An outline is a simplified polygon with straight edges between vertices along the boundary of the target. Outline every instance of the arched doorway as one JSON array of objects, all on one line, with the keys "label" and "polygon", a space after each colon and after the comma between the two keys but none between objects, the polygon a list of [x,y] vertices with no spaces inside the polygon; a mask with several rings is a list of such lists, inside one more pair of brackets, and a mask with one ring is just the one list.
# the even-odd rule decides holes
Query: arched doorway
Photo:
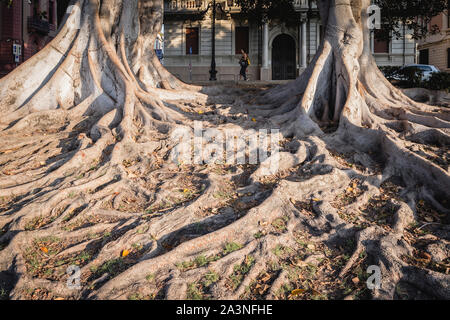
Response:
[{"label": "arched doorway", "polygon": [[296,47],[295,40],[290,36],[286,34],[281,34],[274,39],[272,45],[272,80],[282,80],[295,79],[296,73]]}]

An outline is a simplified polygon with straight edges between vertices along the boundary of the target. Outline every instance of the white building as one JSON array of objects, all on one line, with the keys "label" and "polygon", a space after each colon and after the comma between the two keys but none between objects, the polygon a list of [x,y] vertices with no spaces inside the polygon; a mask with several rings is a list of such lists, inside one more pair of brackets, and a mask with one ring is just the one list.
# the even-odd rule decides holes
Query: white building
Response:
[{"label": "white building", "polygon": [[[280,80],[296,78],[313,58],[320,44],[323,30],[317,8],[313,2],[312,8],[308,7],[309,0],[294,0],[294,7],[302,15],[298,27],[290,28],[281,23],[270,23],[259,26],[254,23],[250,23],[240,13],[240,9],[233,0],[217,0],[225,11],[218,10],[216,17],[216,50],[217,80],[235,80],[239,73],[240,50],[244,49],[249,55],[251,62],[248,71],[251,80]],[[204,81],[209,79],[212,50],[212,9],[207,10],[210,0],[165,0],[164,31],[164,63],[167,69],[184,81]],[[381,65],[400,65],[416,62],[416,43],[408,36],[404,39],[393,39],[390,43],[373,40],[373,49],[377,62]],[[308,19],[308,10],[310,14]]]}]

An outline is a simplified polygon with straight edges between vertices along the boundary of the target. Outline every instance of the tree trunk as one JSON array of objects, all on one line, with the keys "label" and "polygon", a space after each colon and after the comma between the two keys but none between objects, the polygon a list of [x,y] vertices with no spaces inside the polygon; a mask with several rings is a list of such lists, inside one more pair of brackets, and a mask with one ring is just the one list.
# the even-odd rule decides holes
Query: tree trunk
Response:
[{"label": "tree trunk", "polygon": [[[265,93],[260,101],[269,102],[276,105],[280,101],[288,101],[270,114],[274,119],[276,124],[284,128],[285,135],[305,136],[313,133],[322,134],[320,127],[324,128],[339,124],[337,134],[364,152],[381,152],[386,158],[408,154],[408,165],[420,181],[435,190],[440,190],[441,196],[448,197],[450,188],[449,174],[437,166],[430,167],[430,163],[424,163],[405,150],[405,144],[399,141],[399,137],[415,142],[447,147],[450,143],[448,132],[450,117],[447,112],[434,112],[436,108],[415,102],[391,85],[378,68],[371,51],[367,9],[371,2],[367,0],[337,0],[335,1],[319,1],[318,5],[325,30],[325,36],[318,53],[309,67],[296,81],[282,87],[278,87]],[[430,171],[437,178],[432,180],[428,178]]]}]

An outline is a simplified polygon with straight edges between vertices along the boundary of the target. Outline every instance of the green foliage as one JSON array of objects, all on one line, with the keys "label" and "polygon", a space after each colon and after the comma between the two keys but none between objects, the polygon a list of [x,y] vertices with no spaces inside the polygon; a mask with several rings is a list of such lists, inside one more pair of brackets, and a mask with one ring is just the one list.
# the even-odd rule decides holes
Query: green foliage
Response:
[{"label": "green foliage", "polygon": [[433,73],[428,80],[424,82],[424,87],[431,90],[441,90],[445,91],[450,92],[450,73],[444,72],[440,72],[438,73]]},{"label": "green foliage", "polygon": [[423,72],[419,69],[416,67],[406,67],[402,69],[398,72],[398,73],[403,80],[400,81],[399,85],[402,87],[420,87],[422,84],[422,80]]},{"label": "green foliage", "polygon": [[401,68],[400,66],[382,66],[384,67],[379,67],[380,70],[388,80],[393,80],[394,78],[399,72]]},{"label": "green foliage", "polygon": [[238,250],[242,248],[242,245],[239,244],[235,242],[227,242],[223,251],[223,254],[226,255]]},{"label": "green foliage", "polygon": [[[417,39],[422,37],[429,33],[436,33],[440,31],[437,25],[428,26],[432,18],[437,15],[448,10],[448,0],[399,0],[395,1],[389,0],[374,0],[373,2],[381,8],[382,12],[382,23],[383,27],[377,35],[379,37],[387,40],[393,37],[403,37],[403,31],[402,24],[406,25],[413,33],[413,38]],[[281,21],[288,26],[296,26],[300,21],[300,13],[295,11],[293,4],[293,0],[237,0],[238,5],[241,7],[241,11],[249,20],[260,24],[265,21]],[[313,3],[319,1],[329,1],[327,0],[308,0],[309,9],[310,14]]]},{"label": "green foliage", "polygon": [[398,0],[394,1],[390,0],[375,0],[374,3],[380,7],[382,11],[382,21],[383,27],[378,35],[381,38],[388,39],[391,37],[402,37],[403,29],[400,25],[405,24],[413,33],[413,38],[417,39],[422,37],[429,33],[435,33],[440,31],[437,25],[432,25],[430,29],[428,26],[432,18],[448,9],[448,0]]},{"label": "green foliage", "polygon": [[288,26],[293,26],[297,25],[300,21],[300,17],[299,13],[295,11],[292,0],[237,0],[237,4],[241,7],[241,13],[247,17],[251,21],[260,24],[265,21],[281,21]]},{"label": "green foliage", "polygon": [[[387,66],[389,67],[378,67],[383,73],[386,78],[390,81],[394,81],[397,86],[404,88],[425,88],[431,90],[437,90],[450,92],[450,73],[444,72],[432,73],[428,80],[422,80],[422,71],[415,67],[410,67],[404,68]],[[403,78],[399,82],[396,78]]]},{"label": "green foliage", "polygon": [[202,292],[199,287],[199,284],[195,283],[190,283],[188,286],[187,295],[187,299],[190,300],[203,300],[203,296]]}]

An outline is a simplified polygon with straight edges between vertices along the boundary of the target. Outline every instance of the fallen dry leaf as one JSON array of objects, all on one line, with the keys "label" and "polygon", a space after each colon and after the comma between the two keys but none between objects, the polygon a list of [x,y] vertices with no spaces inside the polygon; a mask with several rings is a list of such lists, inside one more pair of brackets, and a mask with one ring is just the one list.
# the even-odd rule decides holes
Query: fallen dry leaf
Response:
[{"label": "fallen dry leaf", "polygon": [[128,256],[130,252],[130,251],[125,249],[124,251],[123,249],[121,256],[124,257]]},{"label": "fallen dry leaf", "polygon": [[48,249],[45,247],[41,247],[40,250],[45,253],[48,253]]},{"label": "fallen dry leaf", "polygon": [[297,296],[301,294],[306,290],[304,289],[296,289],[292,291],[291,294],[293,296]]}]

